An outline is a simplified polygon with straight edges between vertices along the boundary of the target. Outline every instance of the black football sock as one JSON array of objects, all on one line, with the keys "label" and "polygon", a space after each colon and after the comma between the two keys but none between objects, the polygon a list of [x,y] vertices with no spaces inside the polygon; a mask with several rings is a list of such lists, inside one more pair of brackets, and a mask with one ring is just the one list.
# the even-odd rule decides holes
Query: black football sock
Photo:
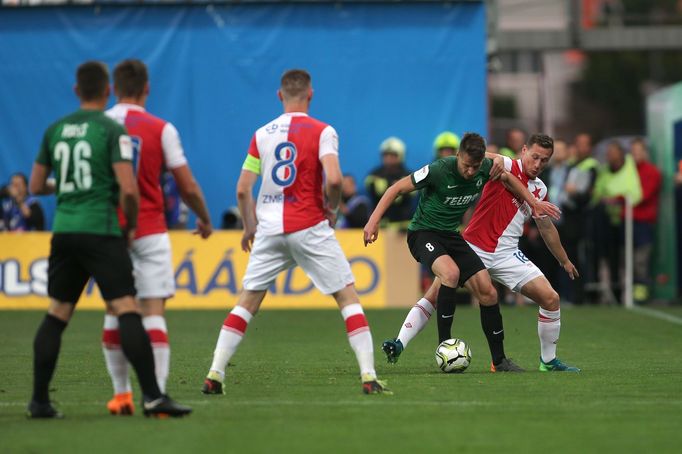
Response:
[{"label": "black football sock", "polygon": [[67,325],[67,323],[47,313],[35,335],[33,346],[34,354],[34,378],[33,395],[32,400],[41,403],[45,403],[49,402],[49,384],[54,373],[60,349],[62,334]]},{"label": "black football sock", "polygon": [[437,320],[439,343],[445,340],[452,338],[451,329],[453,323],[456,306],[455,300],[456,294],[456,289],[441,284],[437,298]]},{"label": "black football sock", "polygon": [[480,311],[481,325],[488,342],[493,364],[498,364],[505,358],[504,347],[504,338],[503,323],[499,303],[492,306],[480,306]]},{"label": "black football sock", "polygon": [[118,316],[121,345],[124,354],[135,370],[145,398],[152,399],[160,398],[162,394],[158,386],[155,374],[155,369],[153,353],[149,338],[143,326],[141,316],[136,313],[130,312]]}]

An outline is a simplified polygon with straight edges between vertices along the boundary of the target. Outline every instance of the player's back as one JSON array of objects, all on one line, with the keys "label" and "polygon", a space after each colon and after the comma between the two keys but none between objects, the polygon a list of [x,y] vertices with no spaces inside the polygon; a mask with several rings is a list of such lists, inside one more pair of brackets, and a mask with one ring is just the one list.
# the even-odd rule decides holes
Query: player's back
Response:
[{"label": "player's back", "polygon": [[164,147],[164,133],[167,129],[168,122],[149,113],[143,108],[136,105],[119,103],[107,111],[107,115],[126,127],[133,143],[134,159],[136,174],[140,195],[140,202],[136,238],[152,234],[165,232],[167,229],[164,212],[164,196],[162,186],[162,174],[165,168]]},{"label": "player's back", "polygon": [[338,139],[332,127],[302,113],[285,113],[256,131],[251,143],[249,151],[250,159],[257,160],[262,181],[257,202],[258,231],[268,235],[295,232],[317,224],[325,219],[323,196],[323,169],[320,159],[323,155],[338,152]]},{"label": "player's back", "polygon": [[[487,252],[496,252],[507,249],[517,249],[519,240],[523,232],[525,222],[532,216],[531,209],[525,201],[519,199],[506,188],[500,180],[489,182],[485,187],[473,216],[463,234],[464,239]],[[531,180],[524,174],[521,160],[513,160],[505,157],[505,167],[514,177],[519,178],[524,185],[540,200],[547,200],[547,189],[544,183],[538,178]]]},{"label": "player's back", "polygon": [[112,164],[119,161],[129,161],[132,156],[130,141],[124,128],[106,116],[103,111],[79,110],[52,124],[45,133],[38,161],[54,169],[56,179],[57,205],[53,228],[54,233],[90,233],[110,235],[120,235],[120,229],[116,212],[119,190]]}]

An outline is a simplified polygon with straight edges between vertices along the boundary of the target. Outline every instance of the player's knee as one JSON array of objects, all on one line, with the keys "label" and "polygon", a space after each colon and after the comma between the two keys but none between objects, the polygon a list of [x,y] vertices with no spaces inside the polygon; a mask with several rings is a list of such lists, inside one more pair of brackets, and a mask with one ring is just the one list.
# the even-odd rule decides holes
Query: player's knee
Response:
[{"label": "player's knee", "polygon": [[479,304],[486,306],[492,306],[498,303],[498,295],[495,287],[491,284],[485,288],[480,292],[479,299]]},{"label": "player's knee", "polygon": [[546,298],[544,298],[543,304],[540,306],[544,309],[550,311],[554,311],[559,310],[560,306],[560,297],[556,291],[552,290],[553,291],[549,292]]},{"label": "player's knee", "polygon": [[443,285],[454,288],[458,287],[459,277],[459,271],[456,267],[445,271],[438,275]]}]

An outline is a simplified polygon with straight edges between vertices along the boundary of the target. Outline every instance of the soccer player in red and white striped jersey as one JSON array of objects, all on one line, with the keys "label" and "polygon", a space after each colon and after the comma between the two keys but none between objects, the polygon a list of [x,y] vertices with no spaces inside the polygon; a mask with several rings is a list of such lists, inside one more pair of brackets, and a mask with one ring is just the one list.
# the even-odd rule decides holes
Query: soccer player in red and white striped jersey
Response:
[{"label": "soccer player in red and white striped jersey", "polygon": [[[250,255],[243,282],[243,291],[235,307],[228,315],[222,325],[211,366],[202,390],[205,394],[222,394],[226,366],[238,347],[249,323],[258,310],[270,286],[280,272],[298,265],[302,268],[321,292],[334,296],[345,322],[348,338],[360,367],[363,393],[370,394],[386,392],[384,384],[377,379],[374,364],[372,336],[355,288],[353,274],[333,231],[340,203],[342,176],[338,158],[338,137],[333,127],[307,115],[313,93],[310,75],[304,70],[291,70],[284,73],[278,95],[283,104],[284,113],[256,131],[252,139],[237,187],[238,206],[244,222],[242,249]],[[253,200],[253,188],[259,176],[262,180],[257,202]]]},{"label": "soccer player in red and white striped jersey", "polygon": [[[492,278],[512,290],[521,293],[540,305],[538,317],[538,333],[541,348],[540,371],[580,371],[575,367],[566,365],[555,356],[560,329],[560,298],[540,269],[519,250],[518,243],[523,233],[524,224],[531,218],[531,210],[527,203],[516,198],[499,179],[486,185],[470,222],[462,235],[482,261]],[[533,134],[523,148],[520,159],[503,158],[505,169],[519,179],[537,199],[547,201],[547,188],[538,176],[547,165],[553,153],[553,139],[545,134]],[[386,340],[384,348],[390,362],[395,362],[403,348],[424,328],[433,311],[440,284],[437,278],[433,285],[409,313],[396,340]],[[572,280],[578,277],[578,271],[569,259],[562,245],[556,228],[548,216],[534,218],[545,243]],[[493,363],[491,371],[497,371]]]},{"label": "soccer player in red and white striped jersey", "polygon": [[[143,322],[153,348],[157,380],[161,391],[165,392],[170,363],[170,349],[164,312],[165,301],[174,295],[175,285],[170,244],[164,212],[164,204],[161,177],[164,170],[170,171],[178,186],[182,199],[197,215],[197,232],[204,240],[212,234],[212,226],[201,188],[195,180],[186,159],[177,129],[170,123],[147,112],[145,106],[149,93],[148,70],[143,62],[132,59],[119,62],[114,71],[114,89],[119,102],[105,113],[126,127],[133,142],[135,164],[140,197],[140,206],[137,226],[130,251],[134,269],[135,287],[143,315]],[[103,336],[103,349],[106,362],[114,386],[114,398],[106,405],[112,414],[130,414],[134,409],[127,364],[120,348],[117,319],[108,313],[105,317]]]}]

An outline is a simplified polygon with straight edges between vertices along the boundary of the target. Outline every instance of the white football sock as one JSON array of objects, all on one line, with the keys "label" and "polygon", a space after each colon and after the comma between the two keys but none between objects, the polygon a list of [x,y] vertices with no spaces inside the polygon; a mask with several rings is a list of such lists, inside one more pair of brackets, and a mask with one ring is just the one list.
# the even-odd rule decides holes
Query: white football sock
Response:
[{"label": "white football sock", "polygon": [[413,307],[409,312],[400,330],[397,339],[401,341],[405,348],[411,340],[419,334],[427,324],[435,308],[427,299],[421,298]]},{"label": "white football sock", "polygon": [[150,339],[154,357],[155,367],[155,373],[158,385],[162,393],[165,393],[167,379],[169,374],[170,358],[170,350],[167,332],[165,317],[157,315],[143,317],[143,325]]},{"label": "white football sock", "polygon": [[240,306],[235,306],[225,319],[222,327],[219,336],[214,353],[212,365],[209,372],[216,372],[223,380],[225,375],[225,370],[229,361],[236,351],[243,337],[248,324],[253,316],[249,311]]},{"label": "white football sock", "polygon": [[128,362],[122,350],[120,342],[119,326],[117,317],[113,315],[105,314],[102,341],[102,349],[104,356],[107,369],[111,378],[114,390],[114,394],[119,394],[132,391],[131,385],[128,372]]},{"label": "white football sock", "polygon": [[358,302],[345,307],[340,311],[343,317],[346,325],[346,329],[350,345],[354,352],[359,365],[361,374],[364,380],[377,378],[374,366],[373,342],[369,326],[363,311],[362,307]]},{"label": "white football sock", "polygon": [[560,319],[560,310],[553,311],[549,311],[539,308],[538,321],[538,334],[540,341],[542,361],[546,363],[556,358],[556,353],[557,343],[559,339],[560,329],[561,324]]}]

